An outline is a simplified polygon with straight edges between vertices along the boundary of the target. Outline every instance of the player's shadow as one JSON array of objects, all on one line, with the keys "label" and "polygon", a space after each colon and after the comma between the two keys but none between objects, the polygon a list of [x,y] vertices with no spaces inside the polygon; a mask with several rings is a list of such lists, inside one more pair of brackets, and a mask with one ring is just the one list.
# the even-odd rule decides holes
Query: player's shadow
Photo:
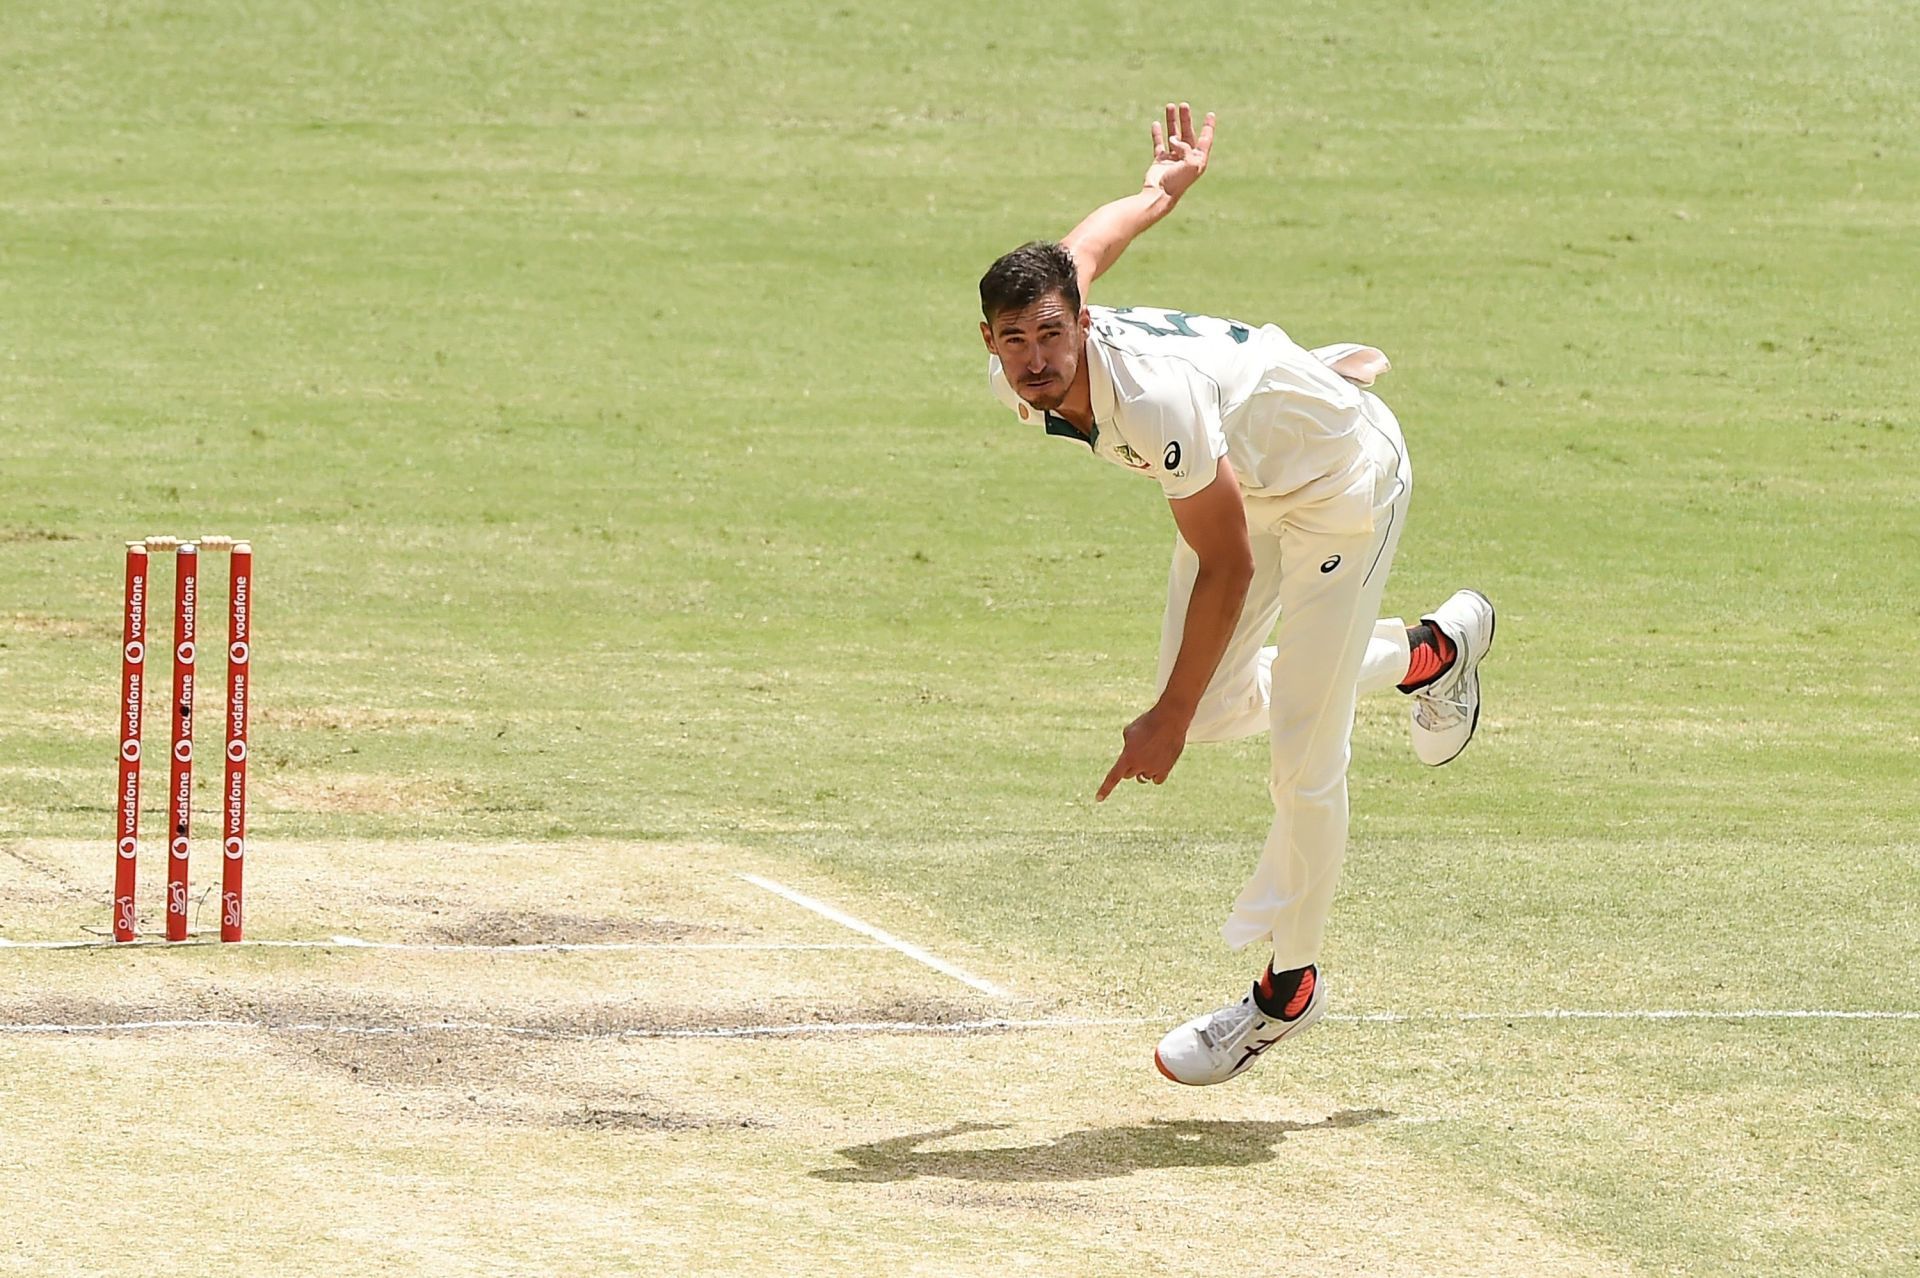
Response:
[{"label": "player's shadow", "polygon": [[1353,1127],[1393,1117],[1387,1110],[1341,1110],[1318,1122],[1162,1120],[1132,1126],[1098,1127],[1072,1132],[1041,1144],[959,1149],[921,1149],[924,1145],[964,1135],[1005,1129],[1005,1124],[962,1122],[940,1129],[838,1150],[854,1166],[811,1171],[810,1177],[837,1183],[893,1182],[923,1176],[990,1182],[1048,1182],[1116,1177],[1147,1169],[1186,1167],[1241,1167],[1272,1161],[1283,1138],[1289,1133]]}]

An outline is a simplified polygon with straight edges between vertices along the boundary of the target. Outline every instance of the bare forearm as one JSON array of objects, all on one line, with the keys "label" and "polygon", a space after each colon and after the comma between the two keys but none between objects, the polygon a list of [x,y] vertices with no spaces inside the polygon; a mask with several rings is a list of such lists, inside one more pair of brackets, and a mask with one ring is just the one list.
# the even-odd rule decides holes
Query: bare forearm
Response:
[{"label": "bare forearm", "polygon": [[1136,237],[1171,212],[1178,200],[1161,189],[1149,187],[1129,196],[1104,204],[1085,217],[1062,241],[1073,252],[1080,274],[1083,289],[1107,270]]},{"label": "bare forearm", "polygon": [[1214,133],[1215,117],[1209,113],[1197,135],[1188,103],[1166,103],[1164,123],[1156,122],[1150,128],[1154,152],[1138,193],[1102,205],[1079,223],[1062,241],[1075,255],[1083,301],[1092,282],[1112,266],[1134,238],[1165,216],[1207,169]]},{"label": "bare forearm", "polygon": [[1243,606],[1251,578],[1250,570],[1209,568],[1204,562],[1198,570],[1186,611],[1182,641],[1171,673],[1159,699],[1159,706],[1180,715],[1183,720],[1191,719],[1225,652]]}]

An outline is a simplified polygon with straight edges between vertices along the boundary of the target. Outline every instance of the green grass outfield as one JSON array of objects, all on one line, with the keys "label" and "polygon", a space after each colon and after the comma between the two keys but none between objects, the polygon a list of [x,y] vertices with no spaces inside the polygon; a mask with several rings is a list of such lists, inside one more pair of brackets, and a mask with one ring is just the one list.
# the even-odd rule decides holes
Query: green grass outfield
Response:
[{"label": "green grass outfield", "polygon": [[[1912,296],[1920,271],[1920,11],[1899,3],[1279,5],[1241,16],[1117,2],[1054,6],[145,3],[10,10],[0,34],[0,850],[46,868],[50,902],[108,896],[120,541],[143,532],[235,532],[256,542],[258,917],[352,932],[356,900],[296,900],[268,875],[275,848],[419,843],[417,875],[457,900],[463,845],[730,849],[1087,1016],[1186,1015],[1232,992],[1252,966],[1213,934],[1265,831],[1264,741],[1190,751],[1166,788],[1090,800],[1150,682],[1171,525],[1153,487],[1019,429],[986,393],[973,282],[997,252],[1071,224],[1136,181],[1157,103],[1178,95],[1222,117],[1213,172],[1101,285],[1095,297],[1280,322],[1308,345],[1353,338],[1383,346],[1419,481],[1388,604],[1410,614],[1471,583],[1502,609],[1480,739],[1443,771],[1413,762],[1397,700],[1368,702],[1355,739],[1353,844],[1326,960],[1344,1011],[1920,1009],[1920,700],[1911,689],[1920,605],[1920,423]],[[1525,1228],[1460,1263],[1524,1274],[1541,1248],[1633,1274],[1920,1272],[1920,1023],[1811,1020],[1475,1024],[1471,1032],[1332,1024],[1207,1105],[1388,1109],[1419,1120],[1378,1129],[1383,1203],[1449,1191]],[[1143,1032],[1027,1036],[977,1084],[1053,1104],[1021,1071],[1113,1081],[1136,1120],[1196,1103],[1153,1078]],[[28,1167],[31,1123],[63,1123],[60,1081],[104,1067],[81,1041],[0,1048],[0,1101],[17,1086],[0,1172]],[[1157,1233],[1217,1258],[1224,1182],[1199,1173],[1166,1188]],[[855,1062],[791,1114],[885,1138]],[[1017,1271],[1047,1230],[996,1245],[962,1228],[923,1264]],[[874,1249],[841,1258],[898,1272],[917,1206],[860,1214]],[[693,1191],[646,1238],[688,1249],[729,1214]],[[108,970],[0,954],[12,999]],[[1288,1242],[1302,1272],[1370,1273],[1366,1236],[1327,1251],[1306,1231]],[[441,1271],[540,1269],[448,1229]],[[46,934],[40,895],[0,896],[0,935]],[[571,1156],[559,1137],[511,1147],[530,1185]],[[98,838],[97,881],[36,849]],[[271,1259],[280,1273],[329,1268],[320,1236]],[[590,1259],[610,1273],[649,1253],[615,1231]],[[663,1168],[719,1155],[689,1136],[646,1151]],[[921,1097],[903,1133],[969,1120]],[[1116,1211],[1149,1169],[1098,1181]],[[63,1255],[16,1242],[9,1259],[43,1272]],[[1310,1194],[1282,1157],[1261,1183]]]}]

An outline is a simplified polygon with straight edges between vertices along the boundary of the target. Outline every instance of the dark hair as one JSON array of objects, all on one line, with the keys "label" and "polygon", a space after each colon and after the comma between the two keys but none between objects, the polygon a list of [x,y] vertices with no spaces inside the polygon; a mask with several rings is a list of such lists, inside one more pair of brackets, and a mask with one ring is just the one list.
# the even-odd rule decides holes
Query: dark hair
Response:
[{"label": "dark hair", "polygon": [[1082,302],[1077,280],[1077,269],[1071,252],[1059,242],[1033,241],[998,258],[981,278],[979,285],[983,316],[990,324],[1001,312],[1024,309],[1052,292],[1060,292],[1075,316],[1080,311]]}]

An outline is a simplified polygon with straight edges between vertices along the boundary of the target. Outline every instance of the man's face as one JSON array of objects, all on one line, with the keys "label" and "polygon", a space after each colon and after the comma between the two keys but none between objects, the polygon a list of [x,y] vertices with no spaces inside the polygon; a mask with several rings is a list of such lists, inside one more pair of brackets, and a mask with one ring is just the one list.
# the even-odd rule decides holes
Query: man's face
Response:
[{"label": "man's face", "polygon": [[980,327],[987,348],[1000,359],[1007,379],[1021,398],[1040,409],[1051,410],[1062,406],[1078,371],[1090,316],[1083,307],[1076,315],[1058,291],[1047,294],[1024,309],[1003,311]]}]

